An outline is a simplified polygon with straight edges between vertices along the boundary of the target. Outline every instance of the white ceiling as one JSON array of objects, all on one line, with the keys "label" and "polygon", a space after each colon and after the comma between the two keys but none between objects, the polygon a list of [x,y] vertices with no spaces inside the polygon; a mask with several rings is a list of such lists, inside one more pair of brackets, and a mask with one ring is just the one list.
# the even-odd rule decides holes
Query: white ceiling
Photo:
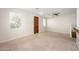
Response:
[{"label": "white ceiling", "polygon": [[71,14],[76,13],[76,8],[24,8],[24,10],[38,14],[45,17],[51,17],[53,13],[60,13],[60,15]]}]

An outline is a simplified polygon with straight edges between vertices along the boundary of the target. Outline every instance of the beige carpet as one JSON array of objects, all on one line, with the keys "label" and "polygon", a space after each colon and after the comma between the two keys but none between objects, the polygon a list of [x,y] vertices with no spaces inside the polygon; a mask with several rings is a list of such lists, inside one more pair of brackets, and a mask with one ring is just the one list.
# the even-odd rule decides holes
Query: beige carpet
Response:
[{"label": "beige carpet", "polygon": [[3,51],[78,51],[79,49],[78,49],[74,40],[70,38],[69,37],[68,35],[59,33],[51,32],[43,32],[45,33],[41,33],[37,34],[22,38],[9,41],[4,43],[0,43],[0,50]]}]

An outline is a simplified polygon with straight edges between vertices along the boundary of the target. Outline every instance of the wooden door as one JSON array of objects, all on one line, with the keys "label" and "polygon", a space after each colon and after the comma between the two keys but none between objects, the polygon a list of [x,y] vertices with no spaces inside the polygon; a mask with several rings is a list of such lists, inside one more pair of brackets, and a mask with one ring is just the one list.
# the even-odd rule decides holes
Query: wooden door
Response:
[{"label": "wooden door", "polygon": [[38,18],[37,16],[34,16],[34,34],[35,34],[39,32],[39,24],[38,21],[39,23]]}]

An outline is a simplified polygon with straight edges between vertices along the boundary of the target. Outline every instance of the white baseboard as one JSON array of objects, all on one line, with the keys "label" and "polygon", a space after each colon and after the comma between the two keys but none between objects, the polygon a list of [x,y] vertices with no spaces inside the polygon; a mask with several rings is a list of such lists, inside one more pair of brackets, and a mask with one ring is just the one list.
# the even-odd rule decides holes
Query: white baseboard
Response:
[{"label": "white baseboard", "polygon": [[15,37],[8,39],[0,41],[0,43],[8,42],[9,41],[22,38],[30,35],[34,35],[32,34],[34,33],[27,35],[26,34],[24,35]]}]

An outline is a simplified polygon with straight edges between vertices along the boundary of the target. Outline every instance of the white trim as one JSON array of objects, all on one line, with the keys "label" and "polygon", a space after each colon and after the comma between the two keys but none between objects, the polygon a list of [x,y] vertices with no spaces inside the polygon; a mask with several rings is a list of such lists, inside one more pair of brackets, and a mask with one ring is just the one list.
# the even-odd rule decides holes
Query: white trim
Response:
[{"label": "white trim", "polygon": [[28,36],[33,35],[33,32],[32,34],[26,35],[27,34],[20,36],[9,39],[4,40],[0,41],[0,43],[8,42],[9,41],[22,38]]}]

